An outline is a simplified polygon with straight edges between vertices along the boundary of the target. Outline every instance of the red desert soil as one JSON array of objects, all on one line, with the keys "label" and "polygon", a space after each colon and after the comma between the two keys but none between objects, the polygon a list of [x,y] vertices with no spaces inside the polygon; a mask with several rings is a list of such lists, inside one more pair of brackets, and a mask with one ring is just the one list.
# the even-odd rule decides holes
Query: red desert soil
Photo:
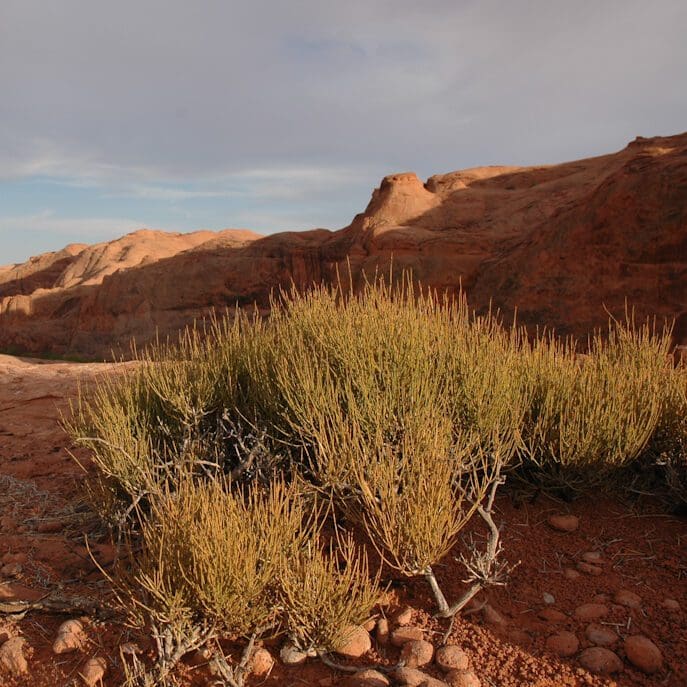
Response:
[{"label": "red desert soil", "polygon": [[517,307],[519,321],[529,325],[553,327],[563,333],[585,336],[591,328],[607,324],[608,312],[623,317],[626,301],[639,315],[675,318],[675,343],[687,345],[687,133],[668,137],[638,138],[620,152],[556,165],[521,167],[481,167],[433,176],[423,183],[414,173],[389,175],[373,193],[367,208],[346,227],[333,232],[322,229],[260,236],[247,231],[200,232],[184,235],[145,230],[94,246],[72,245],[59,252],[40,255],[22,264],[0,267],[0,349],[36,353],[70,353],[106,359],[113,349],[126,352],[131,338],[141,342],[178,329],[218,308],[248,305],[268,306],[270,293],[281,286],[330,282],[350,267],[355,280],[378,269],[385,275],[392,260],[397,274],[407,267],[424,284],[454,292],[462,284],[474,306],[481,310],[493,303],[508,315]]},{"label": "red desert soil", "polygon": [[[491,591],[484,599],[490,607],[456,619],[449,641],[463,648],[483,687],[586,685],[677,686],[687,685],[687,522],[664,514],[651,502],[629,504],[610,498],[584,498],[567,505],[544,497],[521,499],[512,487],[498,498],[498,518],[503,524],[504,556],[512,563],[519,562],[507,586]],[[83,473],[68,454],[69,443],[57,421],[78,387],[113,366],[47,362],[0,355],[0,604],[54,595],[107,598],[107,586],[84,547],[84,534],[105,569],[112,562],[105,532],[84,501]],[[147,640],[121,624],[101,621],[92,615],[86,626],[88,641],[82,650],[57,656],[51,652],[59,624],[69,617],[30,610],[22,619],[0,612],[0,645],[7,637],[24,636],[29,669],[28,675],[15,679],[0,671],[0,686],[55,687],[83,684],[79,674],[89,657],[105,657],[108,665],[104,685],[118,686],[121,680],[119,646],[131,640],[146,648]],[[414,609],[410,620],[438,648],[448,623],[431,619],[432,606],[423,582],[398,580],[388,593],[390,605],[383,610],[390,617],[407,605]],[[312,660],[303,666],[287,668],[277,663],[268,678],[253,679],[252,685],[342,685],[345,677]],[[594,630],[614,632],[618,638],[610,646],[622,661],[622,670],[609,678],[593,675],[580,666],[579,656],[591,644],[586,634]],[[664,664],[655,674],[646,674],[631,666],[624,651],[624,638],[641,634],[657,644]],[[456,598],[462,589],[463,570],[451,554],[436,571],[450,597]],[[380,662],[388,665],[398,660],[400,650],[373,642],[373,649],[359,664]],[[569,533],[554,530],[548,523],[549,516],[562,513],[579,517],[579,528]],[[560,637],[558,644],[572,643],[572,655],[563,659],[546,649],[557,643],[549,637],[562,631],[575,634]],[[188,669],[187,685],[211,685],[207,672]],[[601,568],[601,574],[571,573],[581,562]],[[596,620],[579,617],[599,610],[600,603],[608,612]],[[433,664],[425,671],[438,678],[442,671]],[[267,641],[266,646],[277,657],[279,647]],[[673,599],[680,607],[672,610],[665,599]]]}]

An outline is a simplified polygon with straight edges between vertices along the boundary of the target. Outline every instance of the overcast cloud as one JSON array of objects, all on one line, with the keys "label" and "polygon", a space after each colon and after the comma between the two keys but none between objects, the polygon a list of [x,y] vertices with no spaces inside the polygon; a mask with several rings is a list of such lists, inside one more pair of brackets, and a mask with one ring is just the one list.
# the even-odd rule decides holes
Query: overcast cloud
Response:
[{"label": "overcast cloud", "polygon": [[616,150],[638,135],[674,134],[687,129],[687,8],[686,0],[606,0],[394,1],[226,0],[0,0],[0,265],[75,241],[103,241],[142,225],[175,230],[242,226],[266,232],[318,226],[343,227],[366,203],[371,190],[385,173],[412,170],[423,176],[476,165],[556,162]]}]

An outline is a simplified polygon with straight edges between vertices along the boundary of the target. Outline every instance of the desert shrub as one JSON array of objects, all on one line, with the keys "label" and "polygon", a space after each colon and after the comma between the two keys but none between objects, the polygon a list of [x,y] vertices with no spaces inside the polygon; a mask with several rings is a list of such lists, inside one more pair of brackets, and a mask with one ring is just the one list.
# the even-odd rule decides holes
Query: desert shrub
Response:
[{"label": "desert shrub", "polygon": [[539,480],[575,489],[609,482],[612,477],[639,459],[655,435],[664,411],[665,381],[670,369],[670,333],[668,329],[658,331],[648,323],[638,326],[629,318],[626,322],[612,321],[606,334],[597,333],[591,339],[584,355],[578,352],[573,341],[562,342],[552,337],[540,337],[529,351],[523,350],[523,361],[531,401],[523,428],[524,450],[528,462],[524,467]]},{"label": "desert shrub", "polygon": [[284,566],[279,585],[282,604],[285,610],[285,621],[289,636],[296,646],[305,651],[328,652],[335,650],[345,644],[351,627],[359,625],[370,617],[371,611],[380,600],[379,575],[371,577],[365,551],[355,545],[351,535],[341,534],[337,540],[331,542],[327,550],[323,550],[319,542],[313,540],[298,550]]}]

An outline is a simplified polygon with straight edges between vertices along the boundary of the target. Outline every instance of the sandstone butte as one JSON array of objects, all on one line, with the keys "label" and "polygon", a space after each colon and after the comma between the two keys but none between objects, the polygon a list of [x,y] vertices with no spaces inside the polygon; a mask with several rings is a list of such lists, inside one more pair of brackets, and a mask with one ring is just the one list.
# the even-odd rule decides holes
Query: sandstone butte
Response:
[{"label": "sandstone butte", "polygon": [[480,310],[495,305],[508,321],[517,307],[518,321],[528,325],[554,327],[559,333],[585,336],[590,329],[605,325],[610,314],[623,318],[627,302],[641,316],[675,319],[675,344],[687,343],[687,133],[669,137],[638,138],[618,153],[555,165],[527,167],[480,167],[431,177],[423,184],[412,172],[385,177],[363,213],[338,232],[320,229],[263,236],[243,230],[181,234],[144,230],[98,245],[70,245],[60,251],[37,256],[22,264],[0,267],[0,350],[30,353],[77,354],[88,357],[108,357],[111,351],[126,352],[132,339],[141,343],[174,331],[218,308],[256,304],[265,310],[274,288],[336,280],[337,270],[347,273],[349,263],[355,280],[393,265],[396,275],[408,267],[423,284],[454,292],[462,285],[472,306]]}]

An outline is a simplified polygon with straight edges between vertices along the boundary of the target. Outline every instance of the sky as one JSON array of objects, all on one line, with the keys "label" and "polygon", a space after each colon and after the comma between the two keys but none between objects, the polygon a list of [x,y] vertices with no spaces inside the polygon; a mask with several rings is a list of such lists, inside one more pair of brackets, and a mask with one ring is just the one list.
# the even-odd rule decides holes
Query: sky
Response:
[{"label": "sky", "polygon": [[59,0],[0,0],[0,264],[9,264],[73,242],[99,243],[143,227],[180,231],[237,227],[266,233],[318,227],[341,228],[366,207],[371,191],[385,174],[413,170],[421,177],[478,165],[554,163],[619,150],[636,136],[669,135],[687,130],[687,6],[686,0],[346,0]]}]

